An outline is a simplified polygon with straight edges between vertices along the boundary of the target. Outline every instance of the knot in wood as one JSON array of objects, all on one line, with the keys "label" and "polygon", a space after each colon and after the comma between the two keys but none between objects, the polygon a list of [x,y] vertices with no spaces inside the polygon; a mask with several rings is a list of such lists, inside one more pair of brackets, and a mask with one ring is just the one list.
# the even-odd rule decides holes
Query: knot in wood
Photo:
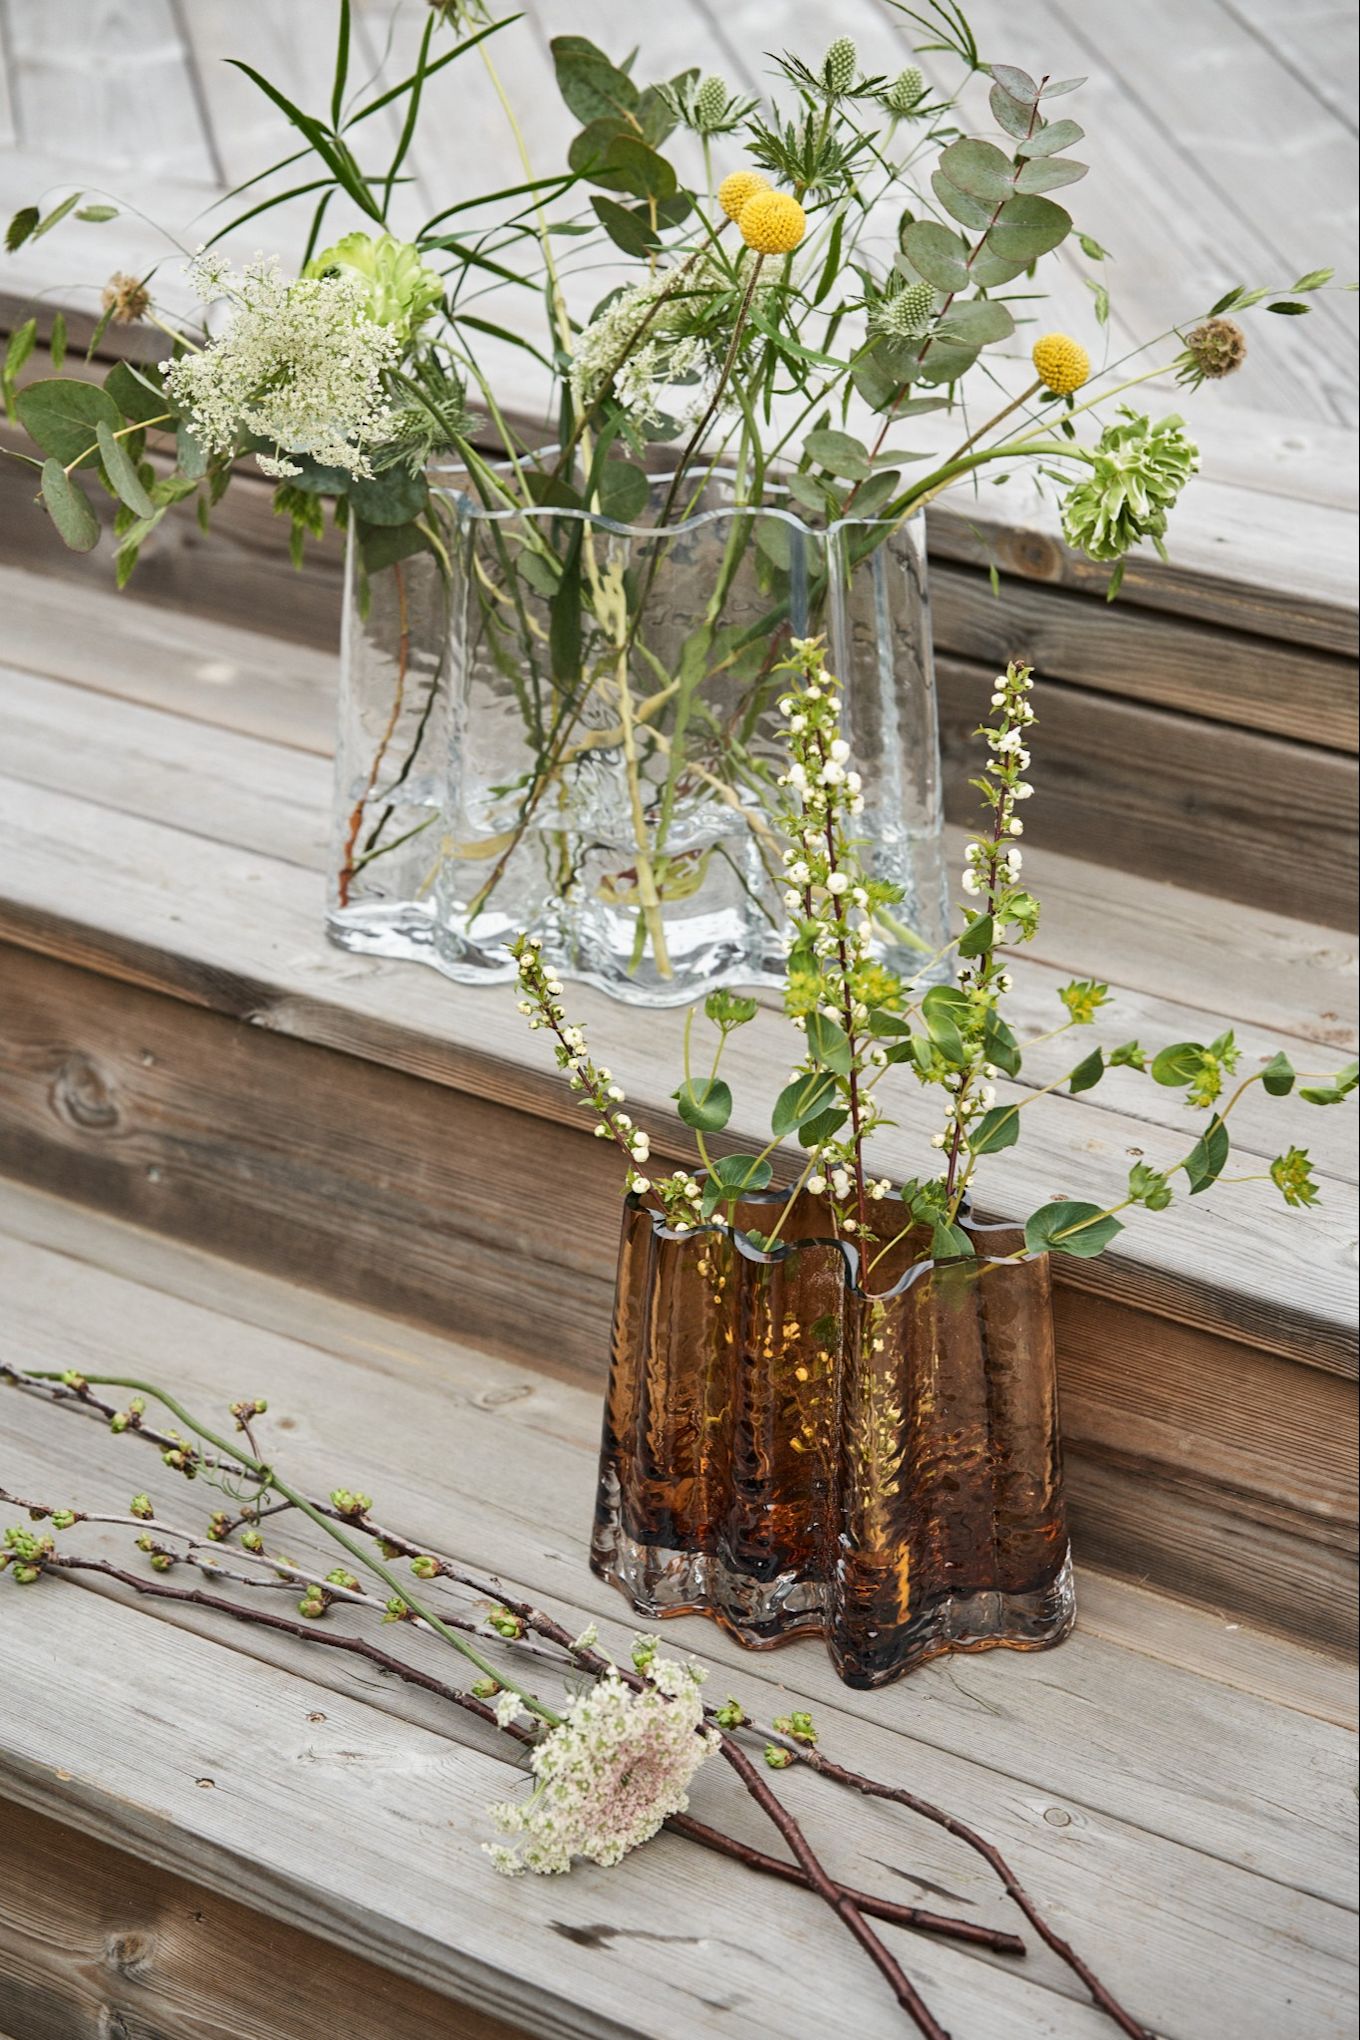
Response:
[{"label": "knot in wood", "polygon": [[[119,1975],[133,1979],[144,1979],[152,1966],[154,1943],[152,1937],[141,1931],[111,1932],[105,1941],[105,1966]],[[108,2040],[113,2040],[123,2029],[118,2013],[111,2013]]]},{"label": "knot in wood", "polygon": [[1063,577],[1063,550],[1057,541],[1038,531],[1023,530],[1004,534],[998,545],[998,555],[1003,568],[1029,579],[1056,582]]},{"label": "knot in wood", "polygon": [[110,1083],[93,1059],[81,1051],[73,1051],[66,1056],[53,1082],[50,1095],[53,1109],[64,1122],[86,1131],[109,1131],[118,1125],[120,1114]]}]

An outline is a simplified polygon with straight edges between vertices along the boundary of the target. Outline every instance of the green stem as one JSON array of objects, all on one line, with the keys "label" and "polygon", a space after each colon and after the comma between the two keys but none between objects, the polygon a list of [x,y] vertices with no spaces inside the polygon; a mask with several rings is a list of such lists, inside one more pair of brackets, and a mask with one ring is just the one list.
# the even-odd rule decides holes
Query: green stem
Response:
[{"label": "green stem", "polygon": [[[500,1671],[471,1644],[446,1625],[437,1614],[424,1605],[380,1558],[371,1555],[309,1500],[283,1480],[273,1468],[200,1422],[163,1388],[140,1379],[89,1374],[80,1377],[92,1385],[114,1387],[154,1398],[195,1434],[231,1461],[255,1474],[262,1484],[272,1488],[388,1586],[390,1592],[487,1677],[518,1696],[531,1711],[554,1728],[562,1718]],[[65,1375],[57,1370],[33,1370],[34,1378],[62,1383]]]}]

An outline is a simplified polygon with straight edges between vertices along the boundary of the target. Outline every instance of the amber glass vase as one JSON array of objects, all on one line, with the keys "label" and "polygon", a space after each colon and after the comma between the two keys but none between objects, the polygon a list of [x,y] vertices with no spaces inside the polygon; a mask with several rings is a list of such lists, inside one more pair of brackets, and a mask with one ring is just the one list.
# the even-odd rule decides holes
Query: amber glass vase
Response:
[{"label": "amber glass vase", "polygon": [[772,1193],[739,1206],[734,1228],[678,1236],[632,1198],[624,1216],[592,1562],[646,1616],[707,1613],[750,1647],[771,1647],[800,1634],[823,1632],[839,1675],[852,1687],[878,1687],[942,1651],[1042,1647],[1060,1641],[1072,1625],[1074,1602],[1063,1501],[1048,1260],[1006,1261],[1023,1243],[1018,1229],[967,1224],[977,1259],[939,1263],[919,1258],[925,1241],[904,1240],[864,1278],[855,1249],[831,1239],[825,1206],[804,1193],[784,1219],[775,1251],[758,1250],[747,1231],[770,1232],[783,1200]]}]

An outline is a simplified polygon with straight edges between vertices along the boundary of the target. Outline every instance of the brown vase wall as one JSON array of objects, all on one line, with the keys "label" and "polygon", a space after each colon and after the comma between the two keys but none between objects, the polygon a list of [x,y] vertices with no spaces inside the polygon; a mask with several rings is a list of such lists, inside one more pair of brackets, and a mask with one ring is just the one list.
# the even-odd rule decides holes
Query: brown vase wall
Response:
[{"label": "brown vase wall", "polygon": [[859,1287],[856,1255],[833,1239],[825,1207],[805,1194],[783,1224],[780,1246],[769,1256],[749,1244],[747,1228],[771,1229],[782,1199],[754,1199],[738,1209],[736,1233],[709,1229],[678,1237],[634,1202],[625,1210],[592,1564],[647,1616],[705,1612],[749,1645],[767,1647],[808,1631],[823,1631],[840,1675],[854,1686],[877,1686],[946,1649],[1039,1648],[1066,1635],[1074,1612],[1062,1492],[1048,1259],[1006,1263],[1023,1242],[1014,1228],[968,1226],[977,1261],[908,1264],[920,1241],[904,1241]]}]

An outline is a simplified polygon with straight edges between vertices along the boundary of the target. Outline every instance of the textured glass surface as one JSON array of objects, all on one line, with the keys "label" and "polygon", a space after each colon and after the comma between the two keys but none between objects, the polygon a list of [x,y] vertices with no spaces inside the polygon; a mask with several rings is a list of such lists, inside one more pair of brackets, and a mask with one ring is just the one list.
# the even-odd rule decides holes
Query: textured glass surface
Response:
[{"label": "textured glass surface", "polygon": [[[624,1217],[592,1563],[649,1618],[690,1611],[712,1615],[748,1645],[769,1646],[810,1630],[824,1633],[839,1675],[854,1687],[876,1687],[940,1652],[1003,1646],[1034,1649],[1060,1640],[1072,1623],[1073,1597],[1063,1501],[1048,1261],[1002,1262],[1023,1243],[1015,1229],[969,1226],[979,1260],[887,1271],[886,1294],[867,1296],[857,1287],[854,1252],[827,1240],[826,1212],[804,1195],[784,1226],[789,1243],[767,1257],[733,1234],[709,1231],[679,1239],[634,1203]],[[768,1200],[740,1207],[737,1226],[770,1226]]]},{"label": "textured glass surface", "polygon": [[[635,1003],[679,1004],[719,984],[772,982],[780,969],[779,845],[765,817],[780,766],[777,665],[791,637],[824,630],[845,692],[847,734],[864,781],[866,857],[873,871],[903,887],[900,923],[933,950],[946,941],[938,740],[920,517],[883,539],[881,528],[854,522],[816,533],[791,514],[711,508],[666,532],[553,510],[487,513],[449,494],[450,581],[422,554],[363,578],[351,564],[338,761],[331,931],[345,945],[424,957],[464,981],[511,976],[507,944],[522,927],[540,932],[556,969]],[[912,963],[919,953],[906,937],[887,945],[892,961]],[[581,577],[588,600],[560,599],[564,575]]]}]

